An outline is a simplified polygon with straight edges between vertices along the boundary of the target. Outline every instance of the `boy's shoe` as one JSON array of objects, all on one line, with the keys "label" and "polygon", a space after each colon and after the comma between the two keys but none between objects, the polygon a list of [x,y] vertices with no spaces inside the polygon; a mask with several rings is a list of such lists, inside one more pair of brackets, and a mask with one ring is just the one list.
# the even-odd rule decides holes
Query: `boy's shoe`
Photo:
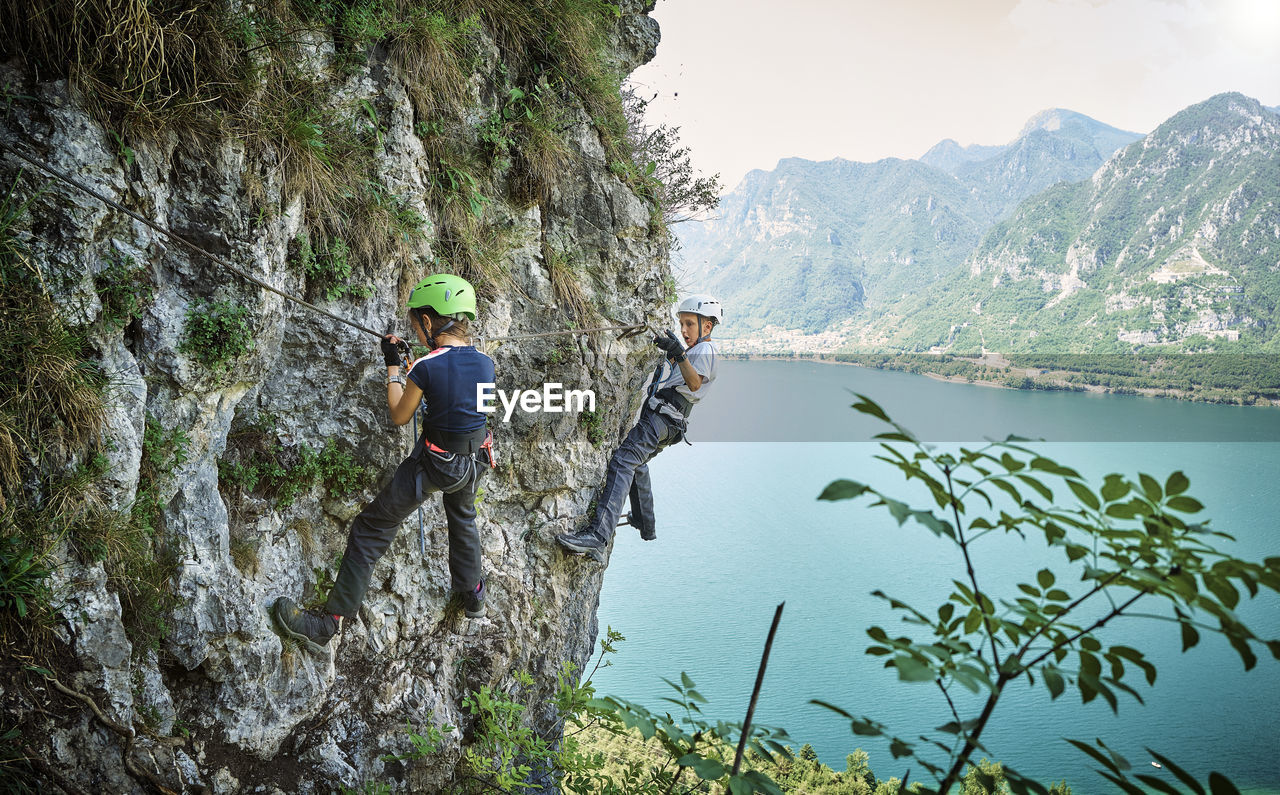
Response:
[{"label": "boy's shoe", "polygon": [[301,608],[292,600],[287,597],[279,597],[273,605],[272,614],[277,625],[285,635],[299,642],[314,654],[325,654],[328,643],[341,626],[335,617],[320,611]]},{"label": "boy's shoe", "polygon": [[627,513],[622,515],[620,520],[618,526],[628,525],[637,527],[639,531],[641,539],[647,541],[656,540],[656,531],[653,529],[647,529],[639,525],[634,524],[631,513]]},{"label": "boy's shoe", "polygon": [[601,564],[605,563],[604,554],[605,543],[589,531],[585,530],[577,533],[563,533],[556,536],[557,543],[564,548],[574,553],[585,554]]},{"label": "boy's shoe", "polygon": [[640,531],[640,539],[644,542],[650,542],[658,538],[658,531],[651,528],[653,527],[642,527],[631,520],[631,513],[624,513],[618,522],[618,526],[629,525]]},{"label": "boy's shoe", "polygon": [[474,591],[463,593],[463,602],[465,614],[468,618],[479,618],[484,616],[486,611],[485,604],[485,597],[486,593],[484,581],[482,580]]}]

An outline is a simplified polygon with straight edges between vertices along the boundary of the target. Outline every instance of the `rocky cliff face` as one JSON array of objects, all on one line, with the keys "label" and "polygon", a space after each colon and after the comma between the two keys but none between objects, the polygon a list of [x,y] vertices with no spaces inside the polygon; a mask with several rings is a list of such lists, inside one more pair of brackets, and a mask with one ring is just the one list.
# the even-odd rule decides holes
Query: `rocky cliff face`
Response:
[{"label": "rocky cliff face", "polygon": [[[564,662],[582,667],[593,649],[602,567],[560,555],[551,536],[581,521],[600,482],[609,447],[628,426],[652,358],[645,342],[598,335],[490,343],[501,389],[540,388],[545,381],[595,391],[599,412],[586,423],[578,414],[515,414],[510,423],[494,422],[500,466],[483,481],[479,517],[489,596],[489,617],[471,621],[448,609],[447,532],[438,498],[425,503],[426,555],[411,520],[378,566],[365,605],[321,658],[291,647],[273,631],[267,609],[276,596],[315,597],[345,544],[347,522],[377,490],[411,445],[411,431],[390,424],[377,341],[246,283],[65,184],[41,178],[23,241],[44,272],[73,274],[55,298],[67,321],[87,327],[105,311],[94,278],[126,257],[145,268],[154,297],[126,328],[96,326],[91,347],[112,380],[103,434],[110,465],[103,480],[113,506],[128,509],[138,492],[148,428],[186,434],[181,454],[153,478],[161,512],[157,534],[174,561],[169,585],[177,597],[155,648],[136,647],[122,624],[120,599],[99,562],[85,564],[63,544],[54,575],[60,606],[51,644],[61,682],[92,697],[109,719],[136,733],[128,745],[82,704],[27,670],[1,685],[6,719],[65,785],[89,791],[142,792],[147,776],[173,790],[324,792],[380,780],[409,791],[434,791],[453,779],[471,721],[460,704],[465,694],[490,684],[531,705],[527,720],[546,737],[559,732],[549,700]],[[4,139],[290,293],[305,293],[305,277],[289,262],[307,211],[274,169],[233,137],[199,140],[167,133],[123,149],[65,80],[45,82],[15,58],[0,79],[16,93],[5,118]],[[484,285],[479,330],[488,337],[564,327],[566,292],[557,288],[555,266],[575,274],[576,295],[610,322],[632,323],[661,318],[667,269],[665,235],[653,221],[654,210],[613,173],[596,127],[580,106],[562,132],[569,151],[563,165],[532,205],[498,197],[484,208],[483,223],[506,243],[499,258],[507,280]],[[381,177],[425,220],[426,232],[369,268],[369,296],[326,303],[326,308],[376,330],[401,328],[406,289],[425,274],[450,265],[437,261],[442,220],[422,196],[439,168],[425,155],[406,79],[376,55],[340,88],[348,100],[378,106]],[[334,446],[366,469],[350,496],[310,483],[290,503],[227,483],[227,464],[248,433],[288,456]],[[212,371],[183,342],[199,302],[215,298],[245,307],[253,345],[225,371]],[[652,57],[659,33],[642,2],[624,2],[610,35],[609,55],[624,73]],[[479,120],[502,108],[502,98],[487,82],[506,70],[492,43],[470,79],[468,115]],[[380,761],[381,755],[409,750],[405,727],[451,726],[439,755],[409,763]],[[593,446],[587,431],[597,420],[604,440]],[[533,685],[516,685],[518,672],[531,674]],[[5,158],[6,184],[19,165]],[[333,57],[321,40],[317,58]]]}]

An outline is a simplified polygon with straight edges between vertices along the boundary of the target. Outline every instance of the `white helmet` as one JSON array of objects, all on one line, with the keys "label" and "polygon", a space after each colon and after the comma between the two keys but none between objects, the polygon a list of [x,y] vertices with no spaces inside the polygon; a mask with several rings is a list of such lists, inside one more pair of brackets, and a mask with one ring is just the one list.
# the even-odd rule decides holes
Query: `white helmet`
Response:
[{"label": "white helmet", "polygon": [[682,313],[694,313],[704,317],[711,318],[716,325],[723,321],[723,311],[721,303],[714,297],[704,294],[696,294],[688,297],[681,301],[676,310],[677,314]]}]

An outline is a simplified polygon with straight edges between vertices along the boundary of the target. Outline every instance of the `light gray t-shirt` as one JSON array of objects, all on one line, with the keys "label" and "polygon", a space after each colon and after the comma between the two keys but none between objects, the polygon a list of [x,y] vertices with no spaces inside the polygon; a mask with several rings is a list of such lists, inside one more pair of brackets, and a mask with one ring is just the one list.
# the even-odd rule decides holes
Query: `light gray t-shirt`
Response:
[{"label": "light gray t-shirt", "polygon": [[[685,382],[678,366],[668,361],[664,365],[663,371],[649,393],[654,394],[662,389],[674,386],[677,392],[694,404],[698,403],[707,393],[709,387],[716,377],[718,358],[716,348],[711,340],[703,340],[685,351],[692,368],[702,377],[702,383],[697,390],[691,390]],[[669,413],[665,405],[660,411]]]}]

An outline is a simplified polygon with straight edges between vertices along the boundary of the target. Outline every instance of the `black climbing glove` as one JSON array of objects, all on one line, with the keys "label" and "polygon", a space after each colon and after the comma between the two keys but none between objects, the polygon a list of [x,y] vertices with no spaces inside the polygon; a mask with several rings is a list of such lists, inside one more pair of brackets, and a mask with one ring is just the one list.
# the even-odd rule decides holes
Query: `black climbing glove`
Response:
[{"label": "black climbing glove", "polygon": [[661,349],[662,349],[669,359],[676,363],[683,361],[686,357],[683,346],[679,339],[669,330],[662,336],[654,336],[654,343]]},{"label": "black climbing glove", "polygon": [[389,334],[381,338],[380,343],[381,350],[384,356],[384,361],[387,367],[402,365],[398,344],[399,340]]}]

